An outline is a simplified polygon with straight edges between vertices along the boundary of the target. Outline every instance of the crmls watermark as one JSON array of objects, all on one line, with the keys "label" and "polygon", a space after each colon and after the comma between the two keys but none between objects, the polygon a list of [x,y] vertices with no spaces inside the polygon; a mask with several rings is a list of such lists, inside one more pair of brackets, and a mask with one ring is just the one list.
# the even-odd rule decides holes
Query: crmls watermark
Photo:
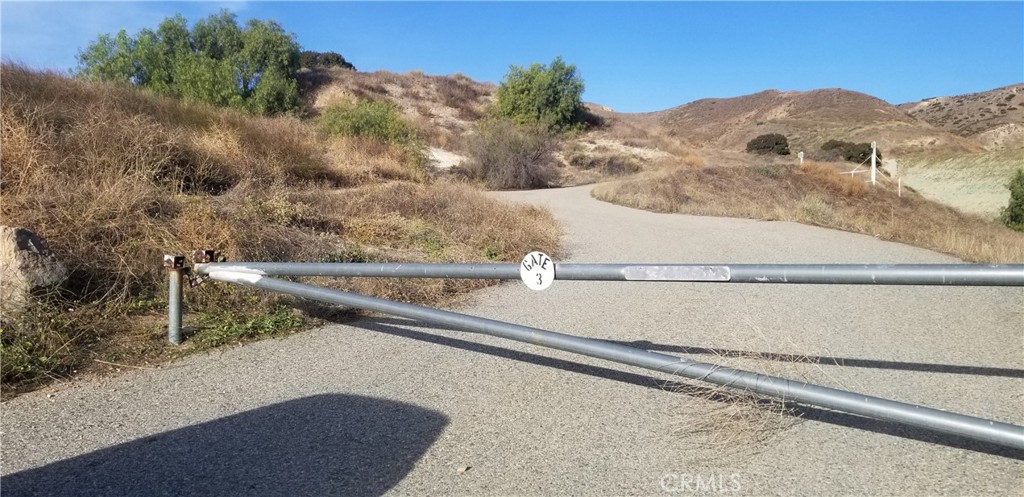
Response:
[{"label": "crmls watermark", "polygon": [[742,489],[741,476],[735,473],[729,474],[710,472],[712,473],[668,473],[662,476],[660,480],[661,489],[667,493],[691,493],[696,494],[719,493],[733,493],[738,492]]}]

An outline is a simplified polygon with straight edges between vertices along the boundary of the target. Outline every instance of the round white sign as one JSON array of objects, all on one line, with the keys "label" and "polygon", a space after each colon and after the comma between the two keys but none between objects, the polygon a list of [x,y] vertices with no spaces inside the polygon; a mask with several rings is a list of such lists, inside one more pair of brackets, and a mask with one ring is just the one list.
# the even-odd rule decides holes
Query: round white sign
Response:
[{"label": "round white sign", "polygon": [[549,256],[541,252],[534,251],[525,256],[520,266],[520,272],[521,278],[528,288],[538,291],[545,290],[553,283],[555,275],[554,263]]}]

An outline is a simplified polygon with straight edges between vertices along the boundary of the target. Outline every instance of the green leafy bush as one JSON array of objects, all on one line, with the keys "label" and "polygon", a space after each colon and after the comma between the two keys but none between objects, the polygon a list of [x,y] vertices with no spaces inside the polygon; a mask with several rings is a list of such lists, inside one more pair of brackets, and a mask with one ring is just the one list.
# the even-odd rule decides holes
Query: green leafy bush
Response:
[{"label": "green leafy bush", "polygon": [[342,56],[335,52],[302,51],[300,54],[300,67],[310,69],[334,67],[338,67],[351,70],[356,70],[355,66],[349,62]]},{"label": "green leafy bush", "polygon": [[496,107],[500,115],[512,120],[519,125],[539,123],[551,131],[562,132],[579,127],[584,119],[584,106],[581,99],[584,88],[583,80],[577,75],[575,66],[565,64],[561,57],[556,57],[550,65],[534,63],[527,69],[512,65],[496,92]]},{"label": "green leafy bush", "polygon": [[[862,163],[870,159],[872,150],[870,143],[858,143],[836,140],[833,139],[828,141],[821,146],[822,151],[829,152],[832,158],[841,158],[846,161]],[[876,148],[876,156],[879,162],[882,158],[882,154],[881,150]]]},{"label": "green leafy bush", "polygon": [[366,137],[376,139],[385,143],[401,145],[416,141],[416,135],[415,128],[407,121],[403,117],[395,105],[386,101],[356,100],[333,106],[325,110],[319,120],[319,128],[328,135],[336,135]]},{"label": "green leafy bush", "polygon": [[405,119],[397,107],[392,102],[364,100],[360,99],[333,106],[325,110],[318,120],[318,129],[327,135],[355,137],[373,140],[395,148],[403,156],[402,161],[416,171],[422,173],[428,159],[414,125]]},{"label": "green leafy bush", "polygon": [[1000,219],[1006,226],[1016,231],[1024,231],[1024,169],[1018,169],[1014,176],[1006,186],[1010,191],[1010,199],[1008,205],[1001,210]]},{"label": "green leafy bush", "polygon": [[771,133],[758,136],[747,143],[746,150],[753,153],[764,154],[772,153],[780,155],[789,155],[788,139],[783,135],[775,133]]},{"label": "green leafy bush", "polygon": [[506,119],[494,119],[481,122],[474,133],[466,140],[469,159],[463,169],[469,177],[483,181],[492,189],[515,189],[542,188],[550,186],[558,178],[558,170],[554,164],[553,153],[556,142],[545,126],[539,124],[519,126]]},{"label": "green leafy bush", "polygon": [[134,37],[121,30],[114,36],[103,34],[78,54],[77,74],[86,79],[122,82],[149,89],[159,94],[217,105],[234,107],[256,113],[277,113],[297,109],[300,102],[295,76],[299,66],[299,46],[292,35],[285,32],[276,22],[251,19],[242,28],[238,25],[235,15],[225,10],[196,22],[190,31],[185,19],[179,15],[163,20],[156,30],[142,29]]}]

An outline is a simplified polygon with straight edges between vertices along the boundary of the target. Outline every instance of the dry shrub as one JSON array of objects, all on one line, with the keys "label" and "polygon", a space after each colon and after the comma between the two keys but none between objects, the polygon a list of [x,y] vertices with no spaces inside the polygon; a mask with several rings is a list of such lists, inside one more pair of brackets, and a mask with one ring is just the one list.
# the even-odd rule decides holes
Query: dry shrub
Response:
[{"label": "dry shrub", "polygon": [[[345,184],[344,175],[329,166],[323,148],[304,125],[292,119],[251,118],[232,111],[205,108],[203,119],[192,119],[184,126],[172,122],[173,117],[201,113],[193,107],[185,113],[160,100],[159,105],[143,105],[138,91],[123,86],[83,83],[52,74],[38,74],[17,66],[3,65],[3,140],[18,146],[3,149],[3,224],[25,226],[40,232],[75,271],[76,295],[85,296],[99,292],[120,295],[153,293],[160,271],[156,263],[162,250],[176,248],[173,219],[180,217],[183,207],[207,195],[221,195],[244,182],[259,185],[297,185],[315,181]],[[81,100],[47,100],[62,94],[79,94]],[[251,188],[249,196],[259,202],[265,194],[261,188]],[[194,128],[201,121],[204,127]]]},{"label": "dry shrub", "polygon": [[700,156],[693,152],[687,152],[682,155],[681,159],[684,164],[691,167],[704,167],[706,164],[704,160]]},{"label": "dry shrub", "polygon": [[433,116],[433,112],[429,105],[423,104],[417,104],[415,107],[417,114],[425,118],[429,118]]},{"label": "dry shrub", "polygon": [[[0,338],[0,364],[22,364],[17,374],[3,366],[5,387],[65,373],[94,357],[132,364],[169,354],[160,331],[164,324],[159,315],[166,303],[166,275],[161,263],[163,253],[184,253],[197,248],[221,249],[232,260],[289,261],[324,261],[350,259],[361,252],[396,260],[513,260],[528,247],[555,250],[554,221],[545,213],[506,207],[463,186],[417,184],[427,179],[423,171],[412,167],[404,149],[361,137],[322,138],[305,124],[292,118],[255,118],[232,111],[185,104],[148,95],[125,86],[89,83],[4,63],[0,80],[2,224],[30,228],[47,240],[55,255],[70,267],[72,277],[53,294],[33,303],[32,317],[6,323]],[[189,320],[229,306],[240,323],[258,319],[273,300],[217,284],[186,292]],[[354,285],[377,295],[400,295],[422,302],[434,302],[478,285],[452,282],[407,288],[397,282]],[[551,225],[550,234],[527,229],[530,222]]]},{"label": "dry shrub", "polygon": [[647,128],[629,123],[619,119],[606,120],[606,131],[609,138],[614,139],[630,146],[644,147],[650,144],[651,133]]},{"label": "dry shrub", "polygon": [[786,166],[682,168],[645,177],[597,187],[592,193],[596,198],[629,206],[662,212],[678,212],[691,214],[740,217],[770,220],[789,220],[871,235],[883,239],[901,242],[949,254],[971,262],[1000,263],[1024,263],[1024,234],[1012,231],[991,220],[968,214],[908,192],[898,197],[894,187],[882,181],[877,187],[866,187],[860,179],[842,177],[831,166],[805,163],[804,167]]},{"label": "dry shrub", "polygon": [[[830,204],[820,195],[816,193],[810,193],[796,203],[795,209],[799,216],[798,219],[803,220],[809,224],[821,226],[827,226],[832,222],[835,214]],[[782,216],[786,216],[783,212]]]},{"label": "dry shrub", "polygon": [[584,170],[592,170],[608,176],[619,176],[639,172],[642,168],[640,162],[635,158],[631,156],[619,153],[590,153],[579,150],[572,150],[567,153],[566,161],[573,167]]},{"label": "dry shrub", "polygon": [[369,82],[360,85],[360,89],[369,94],[374,95],[379,97],[388,95],[388,91],[386,87],[379,83]]},{"label": "dry shrub", "polygon": [[555,138],[545,129],[539,126],[517,127],[509,120],[493,120],[480,123],[476,132],[468,137],[466,147],[470,159],[464,167],[469,177],[482,181],[491,189],[521,189],[550,187],[557,179],[559,174],[554,162],[553,154],[556,144]]},{"label": "dry shrub", "polygon": [[434,77],[435,87],[441,101],[444,105],[458,110],[461,118],[467,120],[478,120],[482,115],[478,108],[478,99],[485,95],[484,91],[469,81],[452,77],[442,77]]},{"label": "dry shrub", "polygon": [[[685,405],[672,411],[680,415],[674,420],[673,433],[680,437],[683,458],[700,457],[703,464],[742,460],[768,448],[772,439],[800,422],[805,408],[792,402],[740,388],[729,387],[693,380],[682,380],[670,384],[667,388],[685,395]],[[849,379],[835,377],[826,366],[839,364],[830,351],[819,343],[793,338],[784,338],[768,329],[753,316],[744,319],[746,325],[727,331],[716,339],[732,344],[731,348],[695,347],[689,359],[722,367],[731,368],[807,383],[825,385],[846,390],[861,390],[860,386],[847,384]],[[812,353],[789,353],[784,350],[798,350]]]},{"label": "dry shrub", "polygon": [[417,129],[417,133],[421,140],[427,145],[448,150],[455,148],[459,145],[459,141],[455,135],[454,131],[436,123],[428,116],[418,114],[414,119],[414,123]]}]

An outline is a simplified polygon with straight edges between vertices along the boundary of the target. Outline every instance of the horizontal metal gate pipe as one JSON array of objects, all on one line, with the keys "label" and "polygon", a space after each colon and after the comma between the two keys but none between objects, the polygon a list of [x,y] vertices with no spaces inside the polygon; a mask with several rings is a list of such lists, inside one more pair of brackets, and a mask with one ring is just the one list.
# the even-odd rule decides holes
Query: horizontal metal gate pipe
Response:
[{"label": "horizontal metal gate pipe", "polygon": [[226,271],[267,276],[316,276],[341,277],[433,278],[484,279],[519,279],[519,265],[504,263],[500,264],[488,263],[481,264],[463,263],[288,263],[266,262],[258,263],[238,262],[195,264],[195,270],[199,273],[208,274],[214,271]]},{"label": "horizontal metal gate pipe", "polygon": [[391,301],[303,284],[273,279],[258,275],[226,271],[213,271],[208,274],[214,279],[325,302],[344,305],[485,334],[585,355],[775,397],[786,400],[951,434],[1024,450],[1024,427],[840,390],[751,372],[691,361],[678,357],[634,348],[599,340],[580,337],[447,311]]},{"label": "horizontal metal gate pipe", "polygon": [[[675,264],[583,264],[555,263],[555,280],[646,281],[819,284],[912,285],[983,286],[1024,286],[1024,265],[936,264],[857,265],[851,264],[723,264],[697,265]],[[389,277],[409,278],[519,279],[519,265],[506,263],[474,264],[382,263],[257,263],[236,262],[196,264],[195,270],[200,273],[227,270],[239,273],[273,276]]]},{"label": "horizontal metal gate pipe", "polygon": [[792,283],[890,285],[943,285],[966,286],[1024,286],[1024,265],[937,264],[865,265],[844,265],[731,265],[731,281],[750,283]]}]

